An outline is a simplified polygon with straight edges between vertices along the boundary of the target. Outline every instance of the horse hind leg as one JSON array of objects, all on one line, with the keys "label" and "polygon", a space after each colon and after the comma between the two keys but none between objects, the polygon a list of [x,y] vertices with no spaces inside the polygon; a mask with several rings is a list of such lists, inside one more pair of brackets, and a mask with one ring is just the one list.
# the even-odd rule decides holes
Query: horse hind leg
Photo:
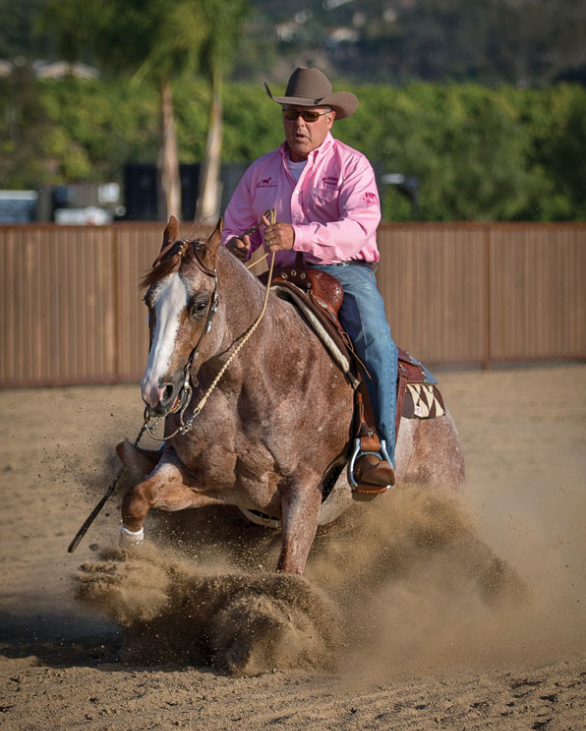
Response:
[{"label": "horse hind leg", "polygon": [[172,512],[184,509],[223,504],[221,500],[203,494],[197,491],[197,486],[194,481],[186,472],[177,458],[165,453],[158,466],[147,479],[128,490],[124,496],[122,503],[122,524],[120,529],[122,545],[137,545],[144,541],[144,523],[151,508]]},{"label": "horse hind leg", "polygon": [[397,477],[399,482],[424,488],[437,489],[437,488],[463,492],[465,483],[465,465],[459,436],[450,413],[431,419],[402,419],[396,453]]}]

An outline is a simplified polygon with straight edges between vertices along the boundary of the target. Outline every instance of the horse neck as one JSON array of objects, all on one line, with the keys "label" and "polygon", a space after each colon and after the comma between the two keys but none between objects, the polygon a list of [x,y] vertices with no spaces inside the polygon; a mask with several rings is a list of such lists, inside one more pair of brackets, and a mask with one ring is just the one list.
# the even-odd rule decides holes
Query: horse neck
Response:
[{"label": "horse neck", "polygon": [[[263,307],[266,290],[255,276],[225,248],[221,246],[217,255],[218,287],[219,299],[223,304],[224,310],[225,332],[223,346],[228,347],[239,338],[250,328],[260,315]],[[269,301],[263,320],[271,318],[271,309]],[[263,326],[262,321],[258,327]]]}]

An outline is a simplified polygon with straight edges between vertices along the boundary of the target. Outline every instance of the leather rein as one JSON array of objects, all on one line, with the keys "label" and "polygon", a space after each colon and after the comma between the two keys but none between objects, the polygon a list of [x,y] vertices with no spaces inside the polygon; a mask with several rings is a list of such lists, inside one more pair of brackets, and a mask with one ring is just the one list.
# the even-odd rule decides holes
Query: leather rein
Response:
[{"label": "leather rein", "polygon": [[[148,406],[145,408],[143,429],[152,439],[162,442],[168,441],[178,435],[184,435],[193,428],[193,423],[199,415],[212,392],[216,387],[226,370],[256,329],[264,316],[268,301],[269,287],[267,287],[261,313],[244,334],[241,341],[219,372],[198,403],[189,417],[185,420],[185,415],[193,397],[193,390],[191,370],[196,359],[202,342],[206,335],[211,331],[213,317],[219,306],[217,268],[210,269],[201,258],[200,252],[206,243],[199,240],[181,240],[178,252],[181,259],[192,245],[196,261],[202,273],[214,278],[214,287],[208,310],[205,324],[195,345],[191,351],[184,368],[184,381],[178,397],[179,403],[175,405],[165,414],[157,417],[153,424],[149,423],[152,417],[152,411]],[[180,426],[169,435],[161,437],[156,436],[154,432],[161,419],[179,411]],[[174,241],[167,245],[160,253],[153,263],[153,269],[178,242]],[[272,209],[264,214],[272,224],[276,222],[276,211]],[[272,276],[275,256],[272,256],[270,265],[269,282]],[[252,233],[260,227],[260,223],[247,230],[245,234]],[[248,266],[249,269],[261,262],[268,255],[264,256]]]}]

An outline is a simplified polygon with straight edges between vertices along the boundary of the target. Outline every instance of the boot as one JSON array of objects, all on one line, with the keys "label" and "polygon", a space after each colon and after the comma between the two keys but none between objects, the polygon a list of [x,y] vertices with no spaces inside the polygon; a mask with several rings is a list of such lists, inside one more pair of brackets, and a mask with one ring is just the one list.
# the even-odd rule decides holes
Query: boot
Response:
[{"label": "boot", "polygon": [[367,453],[359,456],[354,469],[354,476],[358,486],[355,492],[370,494],[383,493],[395,484],[395,478],[392,466],[385,460],[374,454]]}]

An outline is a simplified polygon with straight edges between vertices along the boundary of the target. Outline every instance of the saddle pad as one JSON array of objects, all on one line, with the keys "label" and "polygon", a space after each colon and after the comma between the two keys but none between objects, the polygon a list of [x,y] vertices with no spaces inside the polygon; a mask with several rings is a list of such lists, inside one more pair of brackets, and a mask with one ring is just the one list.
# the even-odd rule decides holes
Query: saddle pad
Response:
[{"label": "saddle pad", "polygon": [[316,311],[316,307],[312,307],[308,297],[305,293],[294,285],[287,283],[279,283],[271,285],[271,291],[279,297],[294,303],[304,315],[311,327],[321,340],[330,355],[340,368],[354,389],[359,386],[359,379],[354,375],[348,351],[344,346],[343,350],[336,341],[332,323],[328,323],[327,315],[323,314],[321,319]]},{"label": "saddle pad", "polygon": [[424,383],[407,383],[402,412],[402,416],[409,419],[417,418],[422,419],[430,419],[444,415],[446,411],[441,393],[435,385]]}]

